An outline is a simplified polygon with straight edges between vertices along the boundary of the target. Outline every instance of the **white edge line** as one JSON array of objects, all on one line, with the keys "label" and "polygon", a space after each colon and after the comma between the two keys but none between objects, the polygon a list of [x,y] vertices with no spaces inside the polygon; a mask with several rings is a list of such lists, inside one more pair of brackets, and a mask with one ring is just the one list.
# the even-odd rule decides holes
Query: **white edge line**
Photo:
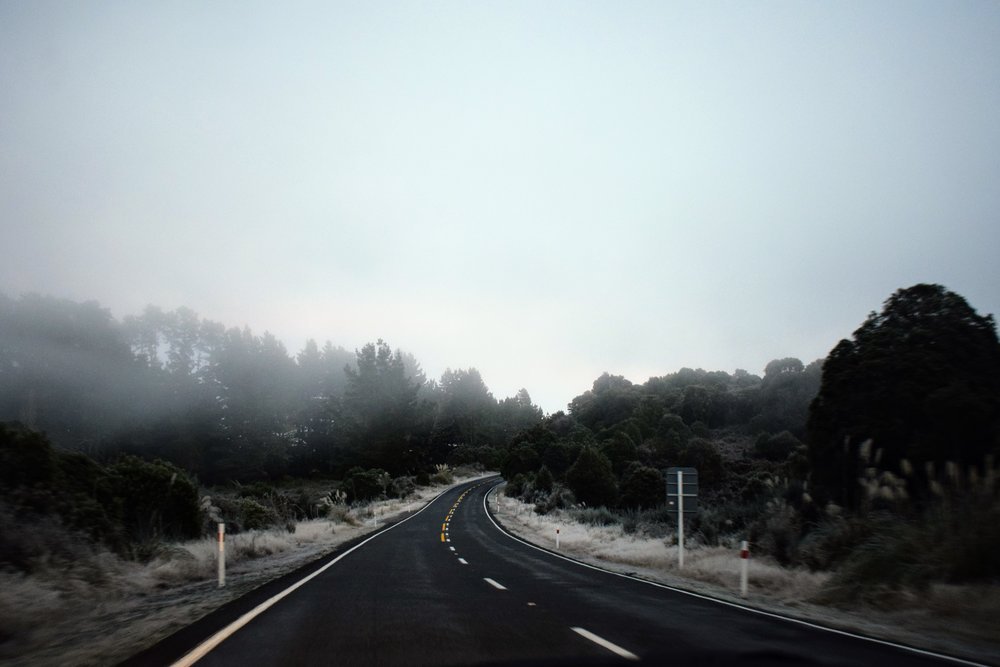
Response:
[{"label": "white edge line", "polygon": [[410,516],[369,537],[332,560],[314,572],[260,604],[211,636],[171,665],[171,667],[189,667],[213,650],[221,643],[241,629],[251,621],[282,599],[321,574],[348,555],[366,544],[372,540],[415,517],[427,509],[442,496],[453,489],[449,488],[443,491],[432,499],[422,508]]},{"label": "white edge line", "polygon": [[579,566],[693,597],[748,612],[844,636],[891,647],[926,656],[974,667],[989,667],[988,665],[928,650],[850,632],[817,624],[813,622],[786,616],[738,604],[653,581],[643,579],[606,569],[553,552],[531,543],[511,533],[496,522],[490,514],[487,499],[490,493],[494,493],[505,482],[500,482],[487,491],[483,498],[483,505],[486,510],[486,515],[497,530],[509,538],[536,550]]},{"label": "white edge line", "polygon": [[494,580],[490,578],[484,578],[485,581],[494,587],[499,590],[507,590],[507,588],[501,584]]},{"label": "white edge line", "polygon": [[623,658],[630,660],[639,660],[639,657],[635,654],[581,627],[570,627],[574,632]]}]

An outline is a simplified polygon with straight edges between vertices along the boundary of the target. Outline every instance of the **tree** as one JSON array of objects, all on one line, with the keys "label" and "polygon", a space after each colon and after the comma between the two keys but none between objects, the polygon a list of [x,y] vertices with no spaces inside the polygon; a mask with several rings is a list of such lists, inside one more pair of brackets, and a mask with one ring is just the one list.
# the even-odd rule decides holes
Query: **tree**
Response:
[{"label": "tree", "polygon": [[376,343],[369,343],[357,352],[357,369],[345,367],[348,382],[343,402],[348,434],[353,449],[365,466],[384,468],[396,476],[423,465],[421,453],[413,439],[413,431],[416,421],[416,401],[419,384],[408,375],[402,352],[394,351],[380,338]]},{"label": "tree", "polygon": [[453,370],[449,368],[443,373],[439,387],[440,391],[434,427],[434,439],[444,444],[459,444],[478,445],[485,444],[489,438],[497,407],[497,402],[487,388],[478,370],[474,368]]},{"label": "tree", "polygon": [[575,462],[566,473],[566,482],[578,500],[591,506],[612,506],[616,503],[618,492],[615,478],[610,461],[600,452],[596,449],[588,446],[583,448]]},{"label": "tree", "polygon": [[581,423],[596,432],[605,428],[609,428],[630,417],[639,402],[639,395],[632,383],[623,377],[603,373],[593,384],[592,389],[573,399],[570,405],[570,411],[573,417]]},{"label": "tree", "polygon": [[[962,297],[938,285],[919,284],[893,293],[879,314],[872,312],[850,340],[842,340],[825,360],[819,394],[811,405],[808,427],[808,446],[813,479],[836,501],[852,506],[857,500],[859,471],[869,462],[859,462],[860,444],[871,439],[875,451],[881,450],[880,466],[895,471],[905,458],[920,471],[924,462],[980,464],[988,453],[997,454],[1000,437],[1000,346],[992,316],[980,316]],[[919,493],[928,480],[915,477],[911,490]]]}]

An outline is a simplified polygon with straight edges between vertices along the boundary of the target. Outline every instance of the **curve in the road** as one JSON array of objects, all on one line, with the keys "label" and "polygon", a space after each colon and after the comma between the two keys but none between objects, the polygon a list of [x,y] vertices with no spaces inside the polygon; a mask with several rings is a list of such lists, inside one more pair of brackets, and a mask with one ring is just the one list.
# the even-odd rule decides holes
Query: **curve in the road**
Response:
[{"label": "curve in the road", "polygon": [[751,613],[851,638],[879,644],[936,659],[973,667],[988,667],[981,663],[970,661],[965,659],[878,638],[851,632],[764,610],[705,595],[605,568],[573,558],[540,546],[518,536],[495,520],[490,510],[488,501],[490,493],[497,493],[502,482],[492,487],[488,493],[483,496],[483,504],[486,515],[497,530],[512,539],[526,546],[576,565],[674,592]]}]

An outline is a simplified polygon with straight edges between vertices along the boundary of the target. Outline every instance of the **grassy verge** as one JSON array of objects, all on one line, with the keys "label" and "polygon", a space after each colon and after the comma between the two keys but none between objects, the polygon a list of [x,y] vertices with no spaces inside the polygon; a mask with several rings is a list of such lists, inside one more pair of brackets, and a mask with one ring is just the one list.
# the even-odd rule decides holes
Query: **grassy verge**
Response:
[{"label": "grassy verge", "polygon": [[[226,537],[227,585],[222,589],[217,588],[217,544],[214,537],[169,544],[160,549],[157,556],[145,564],[124,560],[111,553],[78,546],[74,553],[55,558],[29,575],[0,571],[0,663],[11,666],[111,665],[134,654],[232,600],[331,551],[343,543],[376,530],[376,519],[380,524],[418,510],[450,485],[421,487],[406,498],[375,501],[332,512],[325,518],[297,522],[293,532],[283,528],[251,530]],[[471,476],[456,477],[455,485],[476,477]]]},{"label": "grassy verge", "polygon": [[640,531],[627,533],[621,523],[585,522],[593,518],[576,510],[556,509],[544,515],[535,514],[533,505],[502,495],[498,518],[505,528],[523,539],[555,551],[557,528],[559,532],[559,552],[578,560],[708,596],[827,626],[985,663],[1000,664],[1000,637],[995,620],[1000,618],[1000,585],[960,586],[935,585],[920,593],[886,590],[876,605],[870,604],[836,607],[822,603],[831,575],[802,568],[785,568],[770,558],[750,558],[749,595],[744,601],[739,595],[739,560],[736,545],[731,548],[687,545],[684,569],[679,569],[677,547],[670,538],[648,536]]}]

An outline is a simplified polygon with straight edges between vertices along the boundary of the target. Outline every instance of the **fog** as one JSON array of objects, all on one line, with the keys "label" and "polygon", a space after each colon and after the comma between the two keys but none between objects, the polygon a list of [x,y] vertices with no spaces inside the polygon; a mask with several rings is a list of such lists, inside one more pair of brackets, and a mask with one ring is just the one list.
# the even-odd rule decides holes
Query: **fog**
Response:
[{"label": "fog", "polygon": [[496,396],[512,396],[523,386],[546,412],[558,411],[605,370],[639,381],[685,366],[757,372],[777,357],[821,358],[897,288],[921,282],[940,283],[965,296],[982,312],[1000,312],[999,225],[1000,6],[990,3],[886,2],[860,6],[570,3],[332,4],[149,7],[112,3],[78,5],[43,1],[0,5],[0,145],[0,289],[13,299],[31,291],[79,301],[96,300],[120,321],[152,304],[168,311],[184,307],[225,326],[271,332],[294,355],[312,338],[353,350],[380,338],[415,355],[431,379],[450,368],[477,368]]}]

